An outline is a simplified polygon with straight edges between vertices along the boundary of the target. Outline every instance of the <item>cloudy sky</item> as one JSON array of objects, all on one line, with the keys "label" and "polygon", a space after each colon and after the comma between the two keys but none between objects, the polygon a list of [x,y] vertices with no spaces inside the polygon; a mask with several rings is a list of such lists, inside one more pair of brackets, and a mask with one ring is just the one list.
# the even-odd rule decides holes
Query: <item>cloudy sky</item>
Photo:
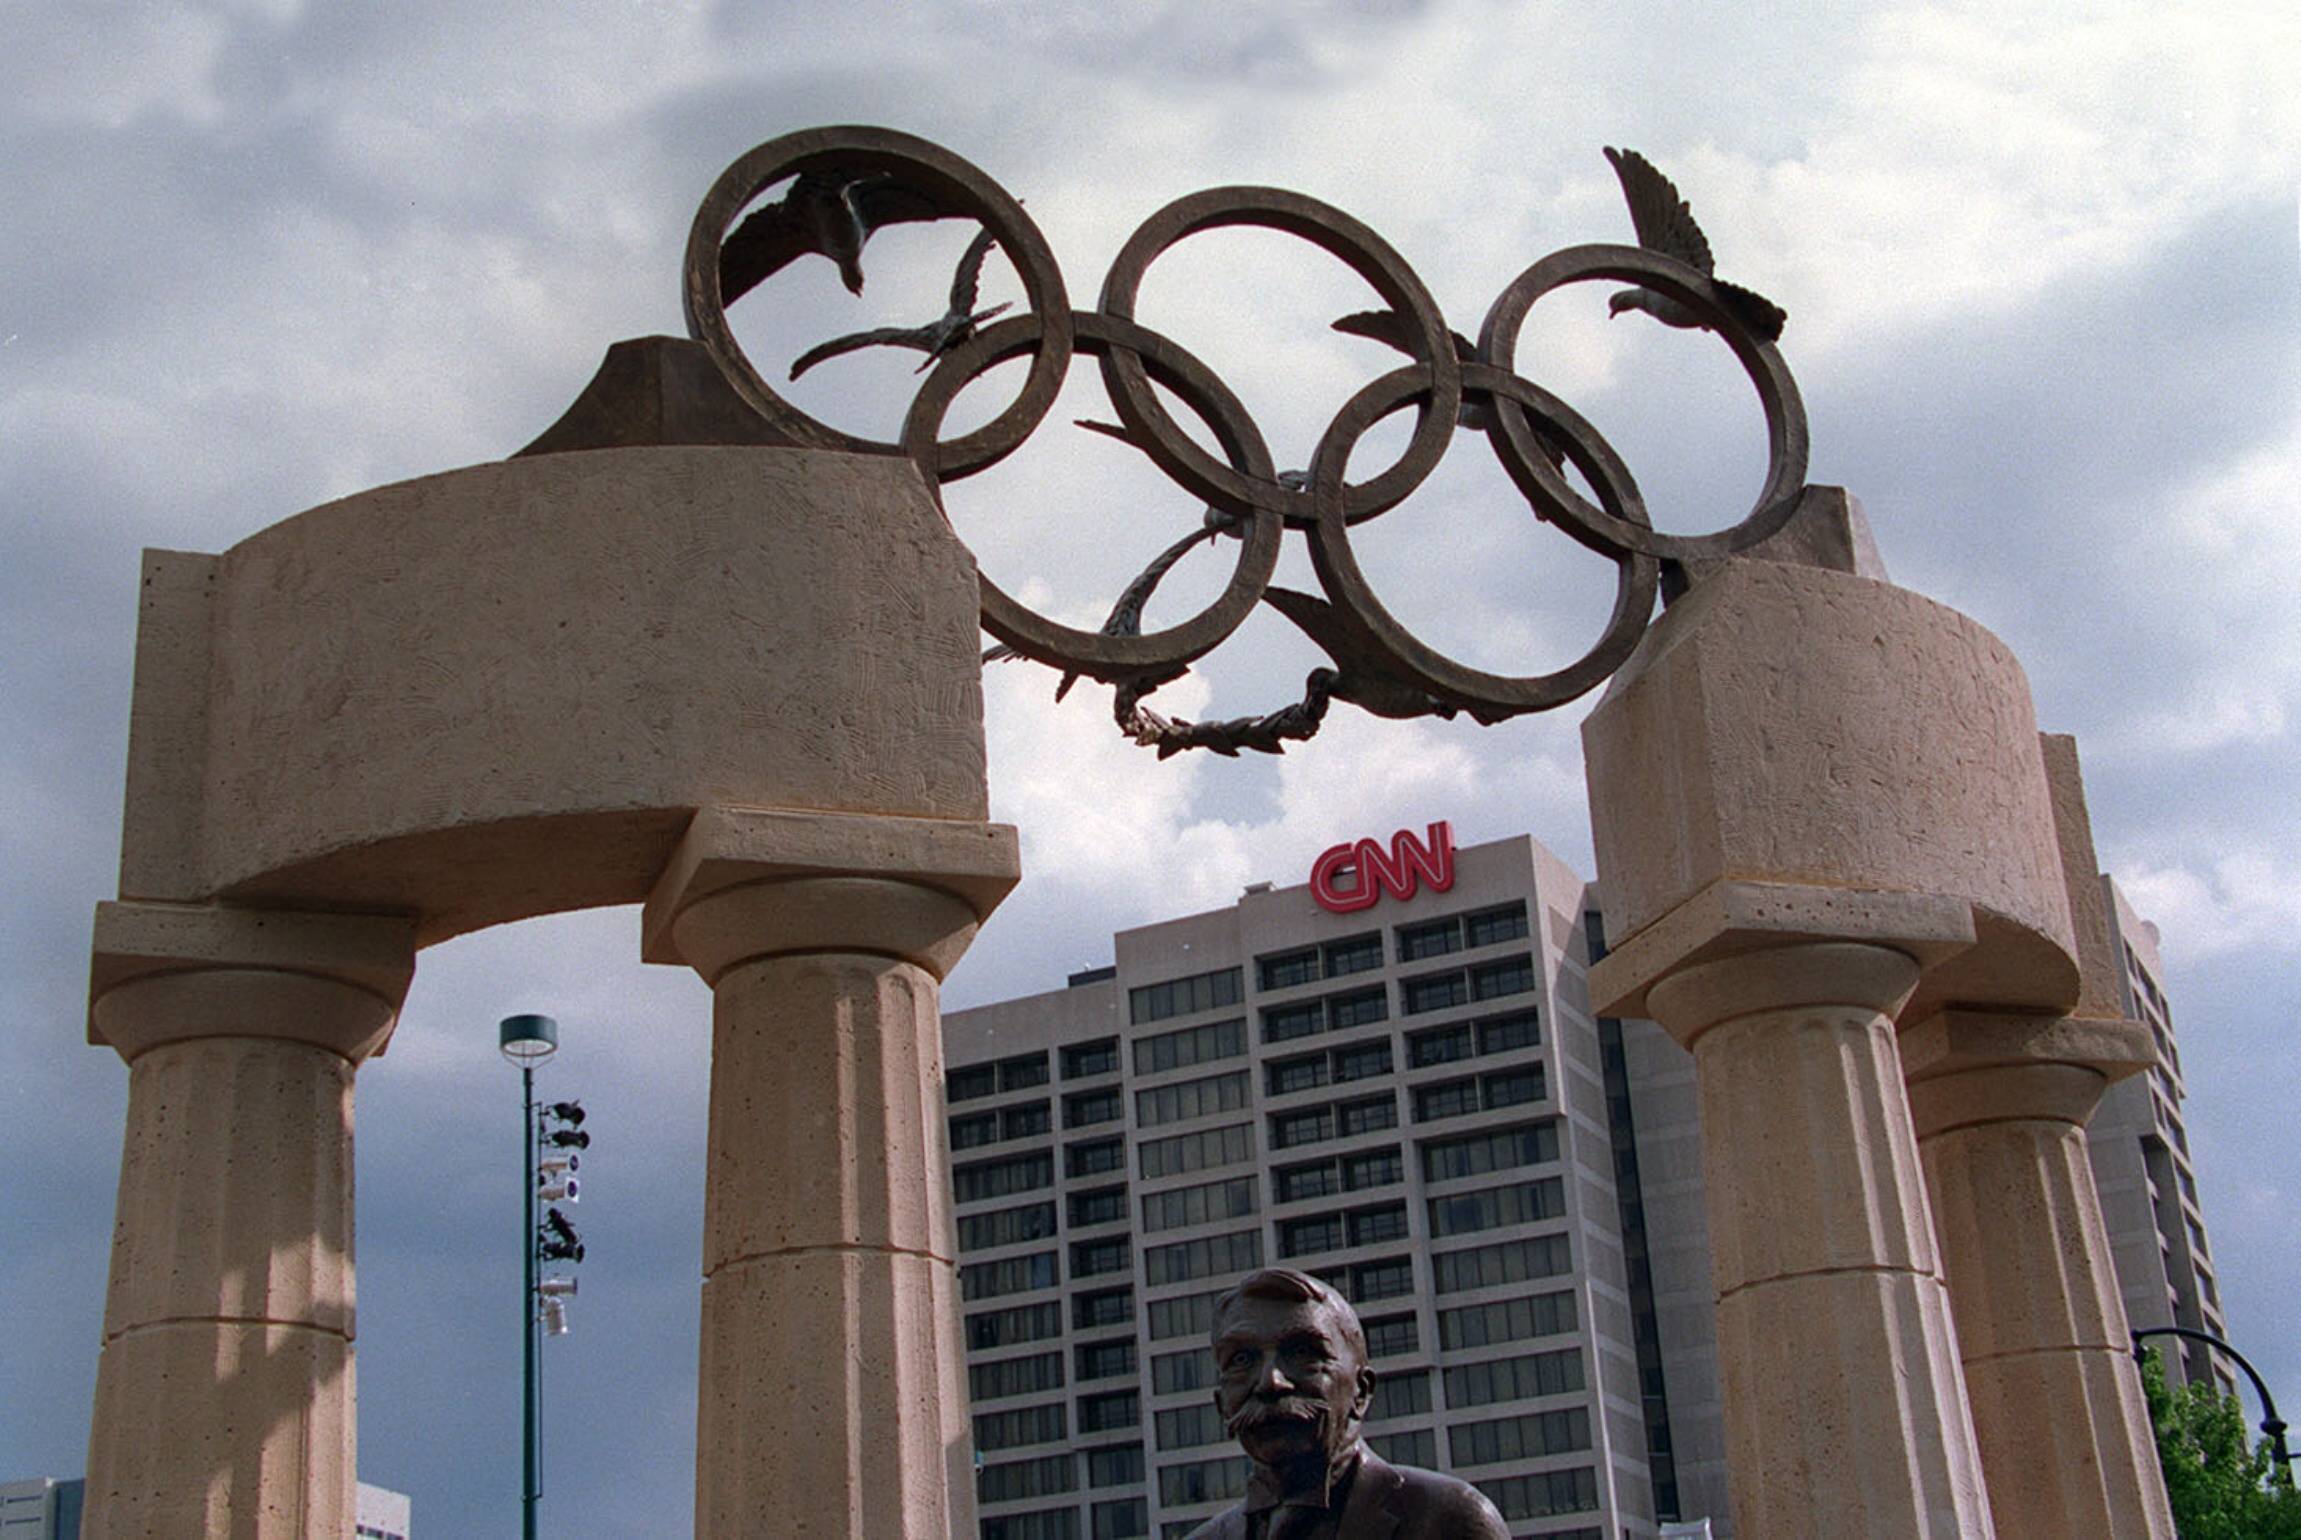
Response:
[{"label": "cloudy sky", "polygon": [[[2301,566],[2300,16],[2286,0],[1992,4],[1159,3],[956,0],[906,6],[577,1],[541,6],[0,2],[0,808],[0,1321],[0,1478],[82,1470],[126,1075],[82,1040],[88,915],[113,886],[140,547],[218,551],[294,511],[368,486],[506,455],[551,422],[616,338],[679,330],[678,259],[696,200],[752,143],[816,123],[881,123],[938,139],[1027,200],[1084,305],[1132,226],[1175,195],[1224,182],[1292,186],[1348,208],[1399,247],[1464,331],[1519,269],[1557,246],[1629,236],[1601,144],[1638,146],[1678,180],[1730,276],[1778,299],[1813,424],[1813,479],[1855,491],[1897,579],[1977,617],[2026,660],[2043,725],[2080,736],[2103,860],[2161,930],[2192,1096],[2190,1123],[2234,1335],[2301,1404],[2295,1019],[2301,1016],[2301,622],[2284,577]],[[687,1516],[708,995],[691,977],[638,964],[634,913],[608,910],[469,936],[428,953],[389,1054],[360,1076],[360,1464],[438,1536],[513,1533],[518,1494],[518,1083],[492,1048],[495,1019],[518,1009],[557,1015],[566,1046],[546,1085],[593,1108],[576,1334],[549,1345],[549,1522],[601,1536],[678,1532]],[[949,985],[958,1005],[1044,988],[1109,956],[1109,931],[1301,876],[1335,839],[1448,816],[1466,841],[1529,830],[1589,870],[1576,708],[1492,730],[1347,716],[1285,760],[1157,762],[1117,741],[1094,687],[1055,707],[1045,671],[1009,663],[988,681],[993,810],[1022,828],[1027,878]],[[1607,568],[1528,519],[1477,442],[1463,441],[1418,498],[1366,530],[1365,563],[1401,617],[1474,663],[1532,673],[1576,655],[1607,605]],[[1604,311],[1587,289],[1545,307],[1519,359],[1614,438],[1668,528],[1711,529],[1736,518],[1762,476],[1758,414],[1720,347]],[[1155,267],[1141,314],[1223,370],[1290,465],[1385,354],[1321,324],[1370,300],[1330,259],[1278,239],[1224,232]],[[1198,518],[1195,504],[1066,418],[1105,412],[1084,369],[1062,412],[1012,464],[952,491],[952,515],[990,573],[1049,612],[1092,625],[1131,569]],[[925,227],[875,241],[865,303],[808,262],[736,311],[765,369],[832,332],[933,314],[963,230]],[[1315,656],[1273,620],[1160,698],[1190,716],[1266,710],[1293,697]],[[898,415],[909,363],[863,354],[810,375],[799,399],[847,427],[883,435]],[[1221,560],[1202,552],[1175,575],[1170,616],[1211,592]],[[986,298],[1017,292],[994,260]]]}]

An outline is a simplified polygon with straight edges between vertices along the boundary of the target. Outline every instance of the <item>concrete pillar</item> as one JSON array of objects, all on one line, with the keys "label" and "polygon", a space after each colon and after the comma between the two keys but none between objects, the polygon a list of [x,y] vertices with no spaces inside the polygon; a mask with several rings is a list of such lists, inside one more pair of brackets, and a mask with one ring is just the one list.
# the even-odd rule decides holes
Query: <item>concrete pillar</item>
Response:
[{"label": "concrete pillar", "polygon": [[[2069,914],[2027,686],[2010,651],[1971,620],[1859,571],[1831,570],[1826,553],[1782,560],[1734,559],[1706,567],[1649,632],[1583,726],[1600,885],[1612,950],[1591,969],[1592,1003],[1605,1014],[1653,1016],[1693,1051],[1703,1113],[1705,1178],[1719,1306],[1721,1382],[1738,1534],[1970,1538],[1994,1533],[1893,1025],[1975,997],[2046,1015],[2070,1010],[2078,993]],[[1859,525],[1851,500],[1813,493],[1812,510]],[[1861,541],[1839,541],[1840,565],[1860,566]]]},{"label": "concrete pillar", "polygon": [[1735,1523],[1752,1535],[1975,1536],[1990,1533],[1979,1465],[1959,1383],[1957,1350],[1900,1073],[1892,1018],[1918,982],[1920,968],[1911,954],[1878,944],[1814,942],[1742,953],[1682,969],[1651,986],[1648,1012],[1694,1053],[1700,1095],[1722,1377],[1734,1395],[1727,1426],[1729,1470],[1760,1476],[1735,1486]]},{"label": "concrete pillar", "polygon": [[877,817],[711,810],[699,816],[649,904],[644,930],[649,961],[687,963],[713,985],[714,1025],[704,1246],[695,1533],[699,1536],[974,1535],[972,1472],[942,1080],[939,985],[1017,873],[1012,829],[982,824]]},{"label": "concrete pillar", "polygon": [[1911,1028],[1903,1040],[1909,1092],[1956,1316],[1963,1367],[1998,1533],[2050,1540],[2170,1540],[2174,1534],[2087,1154],[2084,1127],[2113,1077],[2142,1070],[2155,1058],[2147,1029],[2135,1021],[2004,1016],[1949,1010]]},{"label": "concrete pillar", "polygon": [[89,1455],[85,1536],[177,1535],[294,1538],[351,1532],[355,1494],[352,1082],[357,1064],[384,1044],[413,971],[413,923],[400,920],[107,902],[97,912],[90,1039],[113,1046],[130,1064],[129,1105]]}]

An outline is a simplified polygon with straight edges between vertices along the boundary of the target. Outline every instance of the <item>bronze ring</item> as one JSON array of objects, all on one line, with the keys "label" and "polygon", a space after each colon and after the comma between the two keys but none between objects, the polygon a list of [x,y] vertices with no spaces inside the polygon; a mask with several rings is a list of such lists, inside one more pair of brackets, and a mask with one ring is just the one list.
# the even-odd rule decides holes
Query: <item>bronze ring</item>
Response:
[{"label": "bronze ring", "polygon": [[[1009,597],[986,573],[980,576],[982,626],[988,632],[1027,657],[1111,683],[1174,673],[1220,644],[1253,611],[1275,570],[1285,526],[1279,516],[1250,509],[1237,515],[1246,524],[1237,565],[1226,589],[1206,609],[1175,626],[1146,635],[1117,636],[1060,625]],[[1149,377],[1176,394],[1211,430],[1238,475],[1275,486],[1269,453],[1251,417],[1215,373],[1186,351],[1129,320],[1083,311],[1064,319],[1079,351],[1107,358],[1120,350],[1142,360]],[[943,358],[915,397],[904,427],[904,452],[930,448],[950,403],[967,383],[996,365],[1032,351],[1043,362],[1042,318],[1034,313],[995,322]],[[982,469],[977,465],[936,475],[937,484]]]},{"label": "bronze ring", "polygon": [[1688,265],[1644,248],[1593,244],[1559,250],[1531,266],[1502,292],[1487,315],[1480,336],[1480,356],[1504,372],[1512,372],[1518,335],[1531,305],[1551,290],[1576,281],[1613,280],[1651,289],[1688,307],[1725,341],[1742,365],[1757,392],[1768,426],[1769,458],[1767,479],[1750,513],[1730,528],[1705,535],[1674,535],[1656,531],[1634,492],[1619,512],[1595,506],[1573,489],[1543,454],[1518,398],[1507,394],[1496,397],[1494,449],[1509,474],[1545,518],[1553,519],[1585,545],[1606,554],[1616,549],[1672,560],[1722,557],[1753,546],[1778,531],[1796,510],[1807,470],[1809,444],[1807,422],[1795,382],[1775,346],[1755,338],[1720,302],[1709,278]]},{"label": "bronze ring", "polygon": [[[1302,194],[1267,187],[1215,188],[1180,198],[1146,219],[1123,247],[1106,277],[1099,303],[1101,313],[1131,322],[1143,273],[1158,256],[1193,233],[1235,225],[1271,229],[1302,238],[1339,259],[1373,287],[1385,304],[1409,318],[1430,385],[1415,433],[1399,461],[1377,477],[1345,489],[1346,516],[1352,524],[1373,517],[1405,499],[1434,469],[1452,438],[1460,403],[1461,372],[1443,316],[1416,273],[1378,234],[1341,211]],[[1117,413],[1161,470],[1194,494],[1228,512],[1266,511],[1300,524],[1304,508],[1299,494],[1267,475],[1253,476],[1215,459],[1180,430],[1150,387],[1151,356],[1123,346],[1104,352],[1102,376]]]},{"label": "bronze ring", "polygon": [[1040,348],[1019,397],[991,422],[955,441],[922,445],[914,451],[930,474],[961,474],[994,462],[1021,444],[1050,410],[1068,369],[1072,342],[1071,314],[1061,273],[1043,236],[1016,199],[973,165],[938,145],[894,130],[852,126],[810,129],[771,140],[745,153],[722,172],[698,208],[686,247],[683,298],[690,336],[702,344],[745,401],[799,444],[828,449],[883,454],[902,452],[897,445],[858,437],[825,424],[780,397],[753,366],[729,328],[719,278],[720,248],[736,220],[761,191],[800,172],[831,169],[888,175],[964,207],[989,228],[1020,276],[1031,312],[1042,319],[1035,336]]},{"label": "bronze ring", "polygon": [[[1348,536],[1347,500],[1340,473],[1352,446],[1370,426],[1431,392],[1426,366],[1410,364],[1362,388],[1338,414],[1319,444],[1310,486],[1315,519],[1310,535],[1313,564],[1328,599],[1385,652],[1399,673],[1448,704],[1508,716],[1558,706],[1604,682],[1637,645],[1653,609],[1660,567],[1655,556],[1621,546],[1611,553],[1618,566],[1617,598],[1605,630],[1590,650],[1563,669],[1543,675],[1505,676],[1469,667],[1422,643],[1382,606],[1355,560]],[[1599,491],[1616,523],[1630,523],[1642,517],[1635,482],[1612,448],[1593,427],[1550,393],[1492,364],[1471,363],[1460,369],[1465,390],[1499,403],[1506,400],[1542,419],[1542,432]]]}]

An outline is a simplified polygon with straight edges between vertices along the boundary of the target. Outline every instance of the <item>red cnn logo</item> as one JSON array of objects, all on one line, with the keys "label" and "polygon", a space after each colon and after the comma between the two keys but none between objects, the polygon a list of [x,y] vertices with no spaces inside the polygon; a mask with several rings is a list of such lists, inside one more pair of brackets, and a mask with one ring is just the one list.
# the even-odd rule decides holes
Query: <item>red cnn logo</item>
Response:
[{"label": "red cnn logo", "polygon": [[1349,913],[1371,907],[1385,891],[1400,899],[1412,898],[1419,882],[1435,892],[1447,892],[1454,883],[1454,849],[1449,822],[1430,823],[1424,840],[1418,842],[1408,830],[1395,833],[1388,853],[1372,837],[1333,846],[1319,856],[1312,869],[1309,886],[1316,902],[1331,913]]}]

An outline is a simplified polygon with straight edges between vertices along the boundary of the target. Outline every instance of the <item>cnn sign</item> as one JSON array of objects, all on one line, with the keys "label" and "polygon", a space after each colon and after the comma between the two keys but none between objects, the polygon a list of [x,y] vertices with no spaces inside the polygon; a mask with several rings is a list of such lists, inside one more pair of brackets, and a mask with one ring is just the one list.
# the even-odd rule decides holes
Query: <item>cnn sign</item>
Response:
[{"label": "cnn sign", "polygon": [[1316,903],[1332,913],[1350,913],[1370,907],[1385,893],[1400,899],[1412,898],[1420,886],[1435,892],[1447,892],[1454,883],[1454,847],[1449,823],[1442,821],[1429,824],[1424,838],[1418,841],[1409,830],[1393,834],[1388,850],[1371,837],[1336,845],[1322,853],[1312,867],[1309,886]]}]

